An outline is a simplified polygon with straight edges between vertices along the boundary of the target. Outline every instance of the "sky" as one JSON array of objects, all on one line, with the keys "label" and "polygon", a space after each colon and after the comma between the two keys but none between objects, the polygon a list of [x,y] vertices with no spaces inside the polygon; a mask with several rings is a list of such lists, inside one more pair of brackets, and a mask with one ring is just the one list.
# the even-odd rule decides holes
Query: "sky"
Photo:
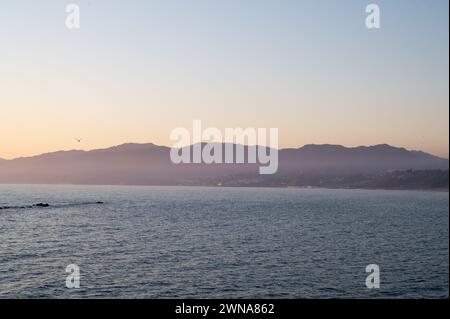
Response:
[{"label": "sky", "polygon": [[[178,0],[145,1],[81,0],[64,1],[58,0],[1,0],[0,6],[0,158],[8,159],[60,150],[102,148],[129,142],[157,144],[171,146],[170,132],[177,127],[192,129],[193,119],[201,120],[204,127],[230,128],[241,127],[279,128],[279,147],[299,147],[305,144],[339,144],[347,146],[386,144],[429,152],[446,158],[449,153],[449,67],[448,0],[396,0],[392,1],[332,0]],[[372,2],[378,4],[381,11],[381,29],[367,29],[365,7]],[[80,7],[81,29],[69,30],[65,25],[67,3],[75,3]]]}]

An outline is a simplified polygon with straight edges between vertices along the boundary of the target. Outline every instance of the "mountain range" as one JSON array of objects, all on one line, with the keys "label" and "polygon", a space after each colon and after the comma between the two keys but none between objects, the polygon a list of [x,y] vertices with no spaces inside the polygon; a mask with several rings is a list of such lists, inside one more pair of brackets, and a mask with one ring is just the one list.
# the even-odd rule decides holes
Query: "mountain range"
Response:
[{"label": "mountain range", "polygon": [[[448,176],[449,160],[419,151],[412,151],[384,144],[372,146],[364,146],[348,148],[340,145],[308,145],[298,148],[279,149],[279,167],[277,173],[272,175],[258,175],[259,163],[247,164],[173,164],[170,159],[170,148],[149,143],[145,144],[128,143],[108,148],[86,151],[77,150],[48,153],[36,156],[5,160],[0,159],[0,183],[59,184],[155,185],[195,185],[300,187],[377,188],[426,189],[440,188],[448,189]],[[245,146],[246,151],[255,146]]]}]

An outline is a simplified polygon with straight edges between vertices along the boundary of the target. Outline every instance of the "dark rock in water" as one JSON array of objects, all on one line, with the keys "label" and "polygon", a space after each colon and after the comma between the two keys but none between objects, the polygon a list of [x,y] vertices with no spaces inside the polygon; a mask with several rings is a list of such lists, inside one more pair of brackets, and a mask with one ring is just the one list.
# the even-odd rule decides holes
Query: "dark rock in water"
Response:
[{"label": "dark rock in water", "polygon": [[47,203],[40,203],[33,206],[37,207],[47,207],[51,206]]},{"label": "dark rock in water", "polygon": [[[42,208],[46,208],[51,206],[50,204],[40,202],[42,203],[32,204],[34,205],[15,206],[0,206],[0,210],[13,209],[18,209],[35,208],[37,207]],[[95,204],[104,204],[104,202],[102,201],[95,201],[97,202],[83,203],[80,205]],[[68,204],[66,205],[70,205],[72,204]]]}]

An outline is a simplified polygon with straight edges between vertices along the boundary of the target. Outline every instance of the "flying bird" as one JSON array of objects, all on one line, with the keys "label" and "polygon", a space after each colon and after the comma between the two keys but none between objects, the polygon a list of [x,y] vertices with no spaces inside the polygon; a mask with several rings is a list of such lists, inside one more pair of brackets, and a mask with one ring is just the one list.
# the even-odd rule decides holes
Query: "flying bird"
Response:
[{"label": "flying bird", "polygon": [[81,139],[75,138],[77,139],[75,140],[79,143],[83,140]]}]

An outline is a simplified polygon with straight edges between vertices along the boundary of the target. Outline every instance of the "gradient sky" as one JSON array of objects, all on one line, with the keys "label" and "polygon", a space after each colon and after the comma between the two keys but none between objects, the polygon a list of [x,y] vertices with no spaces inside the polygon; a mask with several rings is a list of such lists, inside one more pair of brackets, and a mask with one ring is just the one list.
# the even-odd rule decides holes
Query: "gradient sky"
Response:
[{"label": "gradient sky", "polygon": [[[116,1],[4,0],[0,5],[0,158],[11,158],[58,150],[101,148],[128,142],[151,142],[164,145],[173,145],[168,136],[175,127],[192,128],[192,119],[200,119],[206,127],[279,127],[280,147],[296,147],[311,143],[326,143],[353,146],[386,143],[448,157],[449,129],[449,86],[448,0],[391,0],[387,1],[329,0],[290,1],[282,0],[206,0]],[[370,30],[365,27],[365,8],[371,1],[381,6],[381,30]],[[65,26],[65,5],[72,2],[81,7],[81,30],[68,30]],[[76,137],[83,138],[82,144],[75,142]]]}]

